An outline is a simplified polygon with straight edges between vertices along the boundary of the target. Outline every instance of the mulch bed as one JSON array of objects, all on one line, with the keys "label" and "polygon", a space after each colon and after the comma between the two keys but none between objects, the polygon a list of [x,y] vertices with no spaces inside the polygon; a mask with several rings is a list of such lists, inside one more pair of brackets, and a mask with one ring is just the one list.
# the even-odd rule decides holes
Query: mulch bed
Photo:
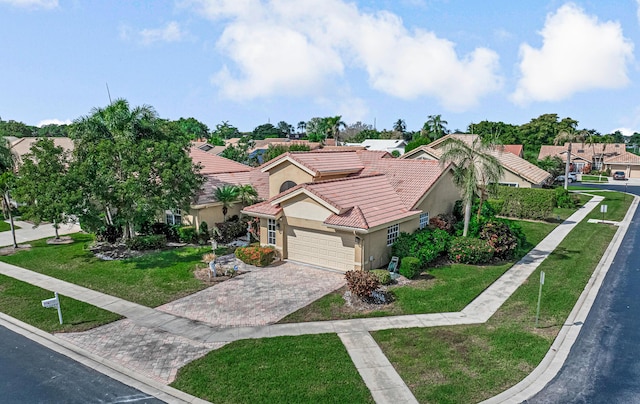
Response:
[{"label": "mulch bed", "polygon": [[54,245],[59,245],[70,244],[74,242],[74,240],[69,236],[61,236],[58,238],[53,238],[46,240],[47,244]]},{"label": "mulch bed", "polygon": [[15,254],[17,252],[22,251],[26,251],[31,249],[31,245],[29,244],[19,244],[18,248],[17,249],[12,246],[8,246],[0,248],[0,256],[6,256]]}]

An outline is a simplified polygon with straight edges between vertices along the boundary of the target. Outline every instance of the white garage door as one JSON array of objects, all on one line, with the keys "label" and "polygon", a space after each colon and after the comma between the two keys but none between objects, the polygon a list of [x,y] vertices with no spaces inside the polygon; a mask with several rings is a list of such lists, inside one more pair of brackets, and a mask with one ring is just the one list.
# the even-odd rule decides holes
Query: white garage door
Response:
[{"label": "white garage door", "polygon": [[347,235],[341,236],[336,234],[312,231],[293,227],[289,227],[287,238],[288,259],[334,269],[346,271],[354,269],[354,245],[355,239],[353,235]]}]

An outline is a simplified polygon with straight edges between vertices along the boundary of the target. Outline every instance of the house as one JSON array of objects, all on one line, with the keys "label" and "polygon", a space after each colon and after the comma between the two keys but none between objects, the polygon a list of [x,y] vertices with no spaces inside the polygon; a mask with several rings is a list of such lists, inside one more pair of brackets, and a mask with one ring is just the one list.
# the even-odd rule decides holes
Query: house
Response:
[{"label": "house", "polygon": [[[487,152],[493,156],[500,162],[504,169],[504,173],[499,183],[501,185],[516,187],[535,188],[539,188],[552,180],[551,174],[515,154],[506,150],[522,151],[514,145],[506,145],[508,146],[497,145],[491,150]],[[447,139],[454,138],[462,141],[468,144],[472,144],[475,139],[477,139],[477,135],[465,134],[450,134],[439,139],[427,145],[421,146],[408,152],[400,158],[405,159],[412,159],[439,160],[443,152],[442,147]]]},{"label": "house", "polygon": [[612,173],[616,171],[624,171],[626,178],[640,178],[640,156],[626,151],[625,151],[617,155],[608,157],[604,159],[604,169],[608,170]]},{"label": "house", "polygon": [[387,265],[391,256],[391,246],[401,232],[411,232],[428,225],[430,217],[443,213],[450,213],[456,200],[461,197],[454,183],[450,165],[442,168],[437,161],[393,159],[387,152],[360,150],[332,151],[292,152],[284,154],[262,165],[259,170],[268,175],[269,200],[242,209],[243,213],[260,219],[260,244],[274,246],[282,259],[289,259],[342,271],[378,268]]},{"label": "house", "polygon": [[385,151],[391,154],[393,151],[397,151],[400,155],[404,154],[405,147],[408,143],[402,139],[366,139],[360,143],[346,143],[346,146],[361,146],[368,150],[377,151]]},{"label": "house", "polygon": [[[626,146],[622,143],[615,143],[611,144],[603,143],[595,143],[591,144],[579,143],[571,143],[571,165],[570,170],[574,172],[589,173],[592,169],[599,170],[605,169],[604,161],[622,154],[626,153]],[[541,160],[548,156],[552,157],[556,156],[566,163],[567,159],[569,143],[562,145],[542,145],[537,159]]]},{"label": "house", "polygon": [[[18,166],[23,163],[23,156],[31,152],[31,148],[41,137],[23,137],[21,138],[16,138],[9,143],[10,149]],[[47,137],[47,139],[53,140],[54,146],[61,147],[66,151],[70,153],[74,150],[74,144],[72,139],[67,137]]]},{"label": "house", "polygon": [[[254,168],[202,150],[195,145],[190,148],[189,154],[195,164],[199,164],[201,168],[200,173],[205,177],[205,182],[192,203],[188,213],[178,211],[166,210],[164,219],[166,223],[175,224],[181,223],[195,226],[198,230],[201,222],[205,222],[210,226],[224,221],[222,210],[222,204],[213,197],[216,188],[226,185],[252,185],[256,190],[260,199],[268,199],[268,188],[267,175],[261,172],[259,168]],[[227,216],[239,215],[242,207],[239,203],[229,208]]]}]

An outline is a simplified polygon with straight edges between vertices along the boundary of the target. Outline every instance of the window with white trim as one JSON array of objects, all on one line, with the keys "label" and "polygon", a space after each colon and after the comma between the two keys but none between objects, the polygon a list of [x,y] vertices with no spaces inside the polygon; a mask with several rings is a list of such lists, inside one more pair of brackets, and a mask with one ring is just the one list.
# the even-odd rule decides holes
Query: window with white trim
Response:
[{"label": "window with white trim", "polygon": [[173,225],[179,225],[182,223],[182,219],[181,210],[177,209],[175,210],[166,210],[165,213],[165,220],[166,224]]},{"label": "window with white trim", "polygon": [[429,213],[427,212],[425,212],[420,214],[419,223],[419,228],[422,229],[426,228],[429,224]]},{"label": "window with white trim", "polygon": [[502,186],[513,187],[519,187],[519,185],[518,183],[510,182],[499,182],[501,183],[497,183]]},{"label": "window with white trim", "polygon": [[393,225],[388,227],[387,232],[387,246],[391,246],[397,239],[399,235],[399,224],[395,224]]},{"label": "window with white trim", "polygon": [[267,224],[267,244],[271,245],[275,245],[276,243],[276,220],[274,219],[268,219]]}]

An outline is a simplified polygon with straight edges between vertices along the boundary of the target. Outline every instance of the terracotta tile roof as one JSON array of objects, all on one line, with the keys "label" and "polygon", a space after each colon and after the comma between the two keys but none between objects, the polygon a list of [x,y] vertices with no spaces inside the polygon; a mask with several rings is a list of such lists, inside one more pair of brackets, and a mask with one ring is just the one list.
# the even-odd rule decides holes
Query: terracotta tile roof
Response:
[{"label": "terracotta tile roof", "polygon": [[226,185],[252,185],[256,190],[260,199],[265,201],[269,196],[268,174],[256,169],[249,171],[229,173],[210,174],[205,176],[205,182],[197,195],[195,205],[202,205],[215,202],[213,195],[216,188]]},{"label": "terracotta tile roof", "polygon": [[523,145],[500,145],[502,146],[498,146],[498,148],[505,152],[508,152],[513,154],[519,157],[523,157]]},{"label": "terracotta tile roof", "polygon": [[636,165],[640,164],[640,156],[626,151],[616,156],[612,156],[604,159],[604,164],[625,164]]},{"label": "terracotta tile roof", "polygon": [[[551,175],[547,172],[541,169],[535,165],[527,161],[512,153],[500,151],[499,145],[497,148],[488,152],[498,159],[504,168],[523,178],[529,182],[537,185],[544,183]],[[440,159],[443,152],[442,149],[435,149],[428,146],[418,147],[415,152],[413,150],[405,155],[409,158],[419,151],[422,151],[436,159]]]},{"label": "terracotta tile roof", "polygon": [[[611,157],[626,152],[626,145],[619,143],[608,144],[604,143],[594,143],[593,145],[585,143],[572,143],[572,159],[576,158],[580,158],[590,162],[593,161],[593,157]],[[567,153],[569,143],[565,143],[564,145],[542,145],[537,159],[541,160],[548,156],[558,156],[564,161],[566,161],[566,151]]]},{"label": "terracotta tile roof", "polygon": [[333,214],[324,222],[327,224],[364,229],[367,229],[417,214],[420,211],[410,211],[404,204],[390,183],[385,175],[375,175],[373,176],[365,176],[307,184],[302,185],[303,188],[312,192],[345,212],[341,214]]},{"label": "terracotta tile roof", "polygon": [[343,152],[327,152],[318,150],[311,152],[289,152],[275,158],[263,164],[260,169],[264,170],[280,160],[289,159],[311,171],[315,177],[317,177],[328,174],[339,173],[354,173],[362,170],[365,167],[355,151]]},{"label": "terracotta tile roof", "polygon": [[349,151],[366,150],[366,146],[349,146],[341,145],[343,146],[328,145],[324,145],[322,148],[323,151]]},{"label": "terracotta tile roof", "polygon": [[196,147],[191,147],[189,153],[194,163],[199,164],[202,166],[200,173],[204,175],[234,172],[251,171],[252,167],[230,160],[220,156],[203,151]]},{"label": "terracotta tile roof", "polygon": [[266,201],[246,207],[242,211],[243,213],[261,215],[272,216],[276,216],[282,212],[282,208],[278,204],[274,205],[269,201]]}]

